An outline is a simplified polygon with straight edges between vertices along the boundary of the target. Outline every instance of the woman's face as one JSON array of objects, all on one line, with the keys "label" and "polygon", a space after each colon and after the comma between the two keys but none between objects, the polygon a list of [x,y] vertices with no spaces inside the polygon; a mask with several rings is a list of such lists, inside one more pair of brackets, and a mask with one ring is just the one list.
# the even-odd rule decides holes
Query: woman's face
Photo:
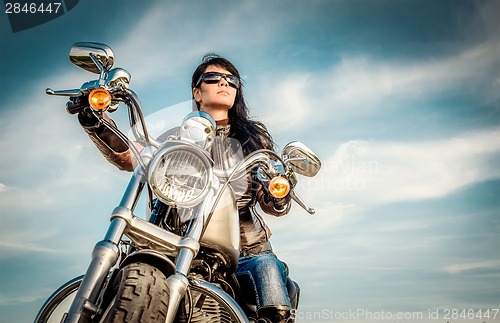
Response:
[{"label": "woman's face", "polygon": [[[200,105],[200,110],[209,113],[216,120],[221,120],[227,118],[228,110],[234,105],[237,89],[233,87],[229,86],[228,82],[222,77],[217,83],[209,84],[202,81],[198,88],[193,88],[193,97]],[[226,74],[231,74],[230,72],[220,67],[211,65],[205,69],[204,73],[215,72]]]}]

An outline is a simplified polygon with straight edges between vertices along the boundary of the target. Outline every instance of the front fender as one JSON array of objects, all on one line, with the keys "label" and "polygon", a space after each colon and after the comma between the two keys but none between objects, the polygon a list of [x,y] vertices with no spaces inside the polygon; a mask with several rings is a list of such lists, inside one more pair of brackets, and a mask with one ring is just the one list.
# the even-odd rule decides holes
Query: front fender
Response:
[{"label": "front fender", "polygon": [[159,252],[152,250],[147,249],[134,252],[127,256],[120,264],[120,268],[123,268],[128,265],[132,263],[145,263],[155,267],[159,269],[167,278],[171,275],[175,274],[176,270],[175,265],[170,258]]}]

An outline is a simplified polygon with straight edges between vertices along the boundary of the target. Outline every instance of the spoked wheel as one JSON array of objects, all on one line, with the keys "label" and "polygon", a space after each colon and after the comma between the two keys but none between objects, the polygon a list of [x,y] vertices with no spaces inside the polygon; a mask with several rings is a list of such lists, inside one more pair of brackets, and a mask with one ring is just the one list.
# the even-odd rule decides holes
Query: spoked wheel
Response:
[{"label": "spoked wheel", "polygon": [[107,323],[152,323],[159,322],[164,323],[167,311],[169,295],[165,275],[158,269],[150,265],[143,263],[132,263],[121,269],[115,281],[118,291],[115,297],[111,302],[108,309],[103,313],[103,317],[101,321]]}]

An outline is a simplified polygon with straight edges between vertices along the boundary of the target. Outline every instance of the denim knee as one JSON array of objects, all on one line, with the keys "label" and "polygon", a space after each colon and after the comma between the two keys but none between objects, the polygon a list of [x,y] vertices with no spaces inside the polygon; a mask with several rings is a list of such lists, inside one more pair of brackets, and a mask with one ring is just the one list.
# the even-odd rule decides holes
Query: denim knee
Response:
[{"label": "denim knee", "polygon": [[287,271],[285,265],[271,252],[264,252],[257,255],[245,257],[241,258],[239,264],[237,271],[237,275],[241,277],[246,276],[252,286],[248,286],[254,290],[248,291],[256,294],[256,299],[257,307],[272,306],[281,305],[290,306],[290,301],[286,284],[287,278]]}]

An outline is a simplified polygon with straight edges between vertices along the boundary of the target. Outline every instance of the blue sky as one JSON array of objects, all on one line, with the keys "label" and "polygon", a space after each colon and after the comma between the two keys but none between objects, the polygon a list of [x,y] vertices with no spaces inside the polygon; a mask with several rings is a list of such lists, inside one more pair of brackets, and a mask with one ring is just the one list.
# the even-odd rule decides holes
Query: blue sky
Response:
[{"label": "blue sky", "polygon": [[[69,46],[78,41],[99,41],[113,47],[117,65],[132,73],[132,87],[140,96],[146,115],[190,99],[190,75],[206,52],[217,52],[234,61],[245,79],[245,95],[253,116],[266,123],[279,146],[298,139],[312,148],[323,160],[323,169],[315,179],[302,178],[297,189],[306,202],[318,210],[312,218],[295,205],[287,218],[267,219],[274,233],[272,240],[276,253],[289,264],[292,276],[302,288],[299,322],[340,321],[333,314],[360,310],[397,313],[423,312],[422,323],[436,309],[444,322],[444,309],[483,309],[500,307],[500,104],[500,1],[415,1],[217,1],[83,1],[61,17],[23,32],[12,33],[5,14],[1,13],[0,68],[0,151],[0,322],[26,322],[32,320],[42,303],[60,284],[85,271],[93,245],[104,235],[110,212],[118,202],[129,177],[108,165],[79,127],[75,117],[65,114],[65,100],[44,95],[45,88],[76,88],[95,76],[72,65],[68,60]],[[116,112],[115,120],[124,125],[125,110]]]}]

